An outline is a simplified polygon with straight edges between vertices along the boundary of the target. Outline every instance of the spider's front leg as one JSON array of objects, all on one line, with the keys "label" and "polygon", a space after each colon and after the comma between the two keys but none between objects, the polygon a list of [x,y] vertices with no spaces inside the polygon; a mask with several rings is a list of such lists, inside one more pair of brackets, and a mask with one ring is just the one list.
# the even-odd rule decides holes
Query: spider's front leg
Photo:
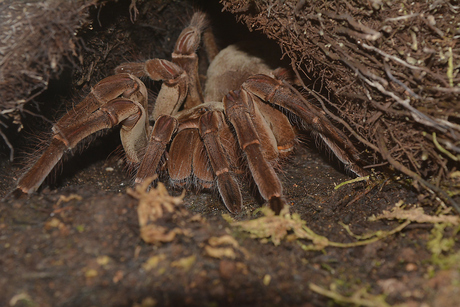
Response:
[{"label": "spider's front leg", "polygon": [[143,63],[125,63],[116,68],[116,72],[127,71],[141,77],[148,76],[154,80],[163,80],[162,86],[155,103],[154,109],[150,117],[155,120],[155,124],[152,130],[148,145],[145,149],[145,154],[140,165],[135,178],[135,183],[141,183],[147,178],[155,175],[161,158],[167,146],[178,127],[178,120],[171,115],[177,114],[184,102],[188,92],[188,80],[187,74],[181,67],[170,61],[158,59],[153,59]]},{"label": "spider's front leg", "polygon": [[140,150],[147,145],[147,132],[145,108],[147,101],[147,92],[143,83],[134,76],[127,74],[121,74],[104,79],[94,86],[90,94],[74,108],[61,118],[53,127],[53,135],[50,143],[38,160],[19,181],[17,188],[25,193],[31,193],[37,189],[62,157],[65,151],[73,149],[81,140],[98,131],[121,124],[122,128],[120,132],[123,145],[128,161],[135,163],[140,161]]},{"label": "spider's front leg", "polygon": [[162,115],[175,115],[184,104],[184,109],[189,109],[198,105],[203,101],[203,97],[199,80],[198,69],[198,58],[196,54],[196,50],[199,46],[201,34],[207,24],[204,13],[198,12],[193,15],[189,26],[182,31],[176,42],[172,56],[172,60],[168,61],[163,59],[152,59],[142,63],[124,63],[120,65],[115,69],[116,73],[128,72],[139,77],[148,77],[156,81],[163,81],[159,94],[156,100],[155,107],[152,113],[151,118],[155,120]]},{"label": "spider's front leg", "polygon": [[187,74],[181,67],[174,63],[163,59],[153,59],[147,61],[144,63],[126,63],[122,64],[115,69],[115,73],[129,73],[139,77],[149,77],[155,81],[163,81],[160,91],[156,100],[154,109],[150,117],[156,121],[161,115],[172,115],[178,112],[178,111],[187,97],[188,89],[188,85]]},{"label": "spider's front leg", "polygon": [[233,91],[224,97],[225,112],[235,130],[239,144],[245,154],[250,171],[261,195],[269,204],[272,210],[278,214],[285,205],[283,197],[282,186],[280,181],[273,168],[264,156],[260,140],[251,118],[249,105],[255,103],[250,101],[251,97],[244,89],[240,91]]},{"label": "spider's front leg", "polygon": [[321,109],[307,102],[300,93],[284,81],[275,79],[267,75],[259,74],[250,77],[243,83],[242,87],[246,90],[252,93],[264,101],[283,107],[301,118],[312,132],[320,137],[336,156],[346,167],[359,176],[366,176],[368,172],[356,164],[361,161],[359,152],[345,134],[333,125],[325,115]]},{"label": "spider's front leg", "polygon": [[145,154],[139,167],[135,180],[136,183],[142,183],[146,178],[154,176],[161,158],[166,149],[166,145],[170,142],[172,136],[178,128],[178,121],[174,117],[167,115],[163,115],[158,118],[153,127],[149,143],[145,151]]},{"label": "spider's front leg", "polygon": [[227,209],[232,213],[237,213],[241,210],[242,204],[242,195],[236,178],[231,170],[231,166],[223,145],[220,139],[219,132],[227,128],[222,112],[218,111],[211,111],[204,114],[200,119],[200,134],[204,142],[213,171],[217,178],[217,187]]}]

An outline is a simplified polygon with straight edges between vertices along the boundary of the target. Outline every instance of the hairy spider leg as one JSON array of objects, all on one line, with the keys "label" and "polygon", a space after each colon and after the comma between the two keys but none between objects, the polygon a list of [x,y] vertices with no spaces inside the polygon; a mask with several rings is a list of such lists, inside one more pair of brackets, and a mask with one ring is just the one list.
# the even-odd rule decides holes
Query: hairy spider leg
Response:
[{"label": "hairy spider leg", "polygon": [[306,123],[307,127],[322,138],[325,143],[345,166],[359,176],[366,176],[367,172],[355,163],[360,161],[359,152],[344,133],[334,126],[325,115],[321,109],[307,102],[304,97],[284,81],[275,79],[266,75],[258,74],[248,78],[246,82],[244,82],[242,87],[260,98],[264,101],[283,107],[299,117]]},{"label": "hairy spider leg", "polygon": [[146,141],[145,120],[146,116],[143,104],[126,98],[115,98],[93,112],[84,117],[80,116],[78,122],[68,125],[67,123],[61,124],[58,121],[59,132],[55,132],[50,143],[38,160],[19,181],[17,187],[25,193],[30,193],[38,189],[44,180],[62,157],[66,150],[74,149],[80,141],[92,134],[101,130],[111,128],[119,124],[122,124],[121,136],[128,158],[134,161],[138,160],[139,149],[146,146]]},{"label": "hairy spider leg", "polygon": [[225,120],[222,112],[216,111],[209,111],[200,117],[200,134],[203,140],[214,173],[215,173],[217,180],[217,187],[225,205],[231,213],[236,213],[240,212],[242,205],[242,197],[238,182],[232,170],[224,148],[220,140],[219,132],[225,124]]},{"label": "hairy spider leg", "polygon": [[248,104],[253,102],[248,102],[251,98],[249,94],[244,91],[231,91],[223,100],[226,114],[233,126],[235,130],[239,144],[244,152],[250,171],[261,195],[269,204],[272,210],[278,214],[285,205],[285,201],[282,197],[283,193],[281,183],[271,164],[265,159],[260,139],[252,121]]}]

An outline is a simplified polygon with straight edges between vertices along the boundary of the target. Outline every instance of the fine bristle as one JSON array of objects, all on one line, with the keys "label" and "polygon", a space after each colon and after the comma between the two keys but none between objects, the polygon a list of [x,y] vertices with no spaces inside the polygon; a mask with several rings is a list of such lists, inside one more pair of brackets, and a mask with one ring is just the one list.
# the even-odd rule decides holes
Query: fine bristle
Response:
[{"label": "fine bristle", "polygon": [[194,28],[195,28],[201,33],[209,26],[209,22],[204,12],[203,12],[198,11],[193,14],[189,27]]}]

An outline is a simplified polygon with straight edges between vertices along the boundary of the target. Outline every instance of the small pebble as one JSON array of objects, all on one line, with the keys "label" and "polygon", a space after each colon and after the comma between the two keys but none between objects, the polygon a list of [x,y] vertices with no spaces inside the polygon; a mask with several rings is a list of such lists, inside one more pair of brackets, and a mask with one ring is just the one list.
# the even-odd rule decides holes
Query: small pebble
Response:
[{"label": "small pebble", "polygon": [[417,265],[413,263],[408,263],[405,268],[407,272],[408,271],[409,272],[417,270]]},{"label": "small pebble", "polygon": [[224,279],[230,279],[235,274],[236,266],[235,262],[226,260],[221,260],[219,266],[219,270],[220,276]]}]

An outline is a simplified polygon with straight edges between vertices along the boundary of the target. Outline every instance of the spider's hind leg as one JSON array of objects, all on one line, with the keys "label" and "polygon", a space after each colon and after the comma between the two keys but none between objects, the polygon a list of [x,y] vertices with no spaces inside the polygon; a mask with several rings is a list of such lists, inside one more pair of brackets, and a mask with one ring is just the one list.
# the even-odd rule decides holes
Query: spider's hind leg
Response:
[{"label": "spider's hind leg", "polygon": [[285,81],[275,79],[267,75],[260,74],[249,77],[242,87],[260,98],[264,101],[280,106],[286,109],[299,117],[314,134],[318,135],[344,165],[359,176],[366,176],[367,172],[356,163],[361,161],[359,152],[356,148],[344,133],[333,125],[321,109],[309,103],[301,94]]}]

